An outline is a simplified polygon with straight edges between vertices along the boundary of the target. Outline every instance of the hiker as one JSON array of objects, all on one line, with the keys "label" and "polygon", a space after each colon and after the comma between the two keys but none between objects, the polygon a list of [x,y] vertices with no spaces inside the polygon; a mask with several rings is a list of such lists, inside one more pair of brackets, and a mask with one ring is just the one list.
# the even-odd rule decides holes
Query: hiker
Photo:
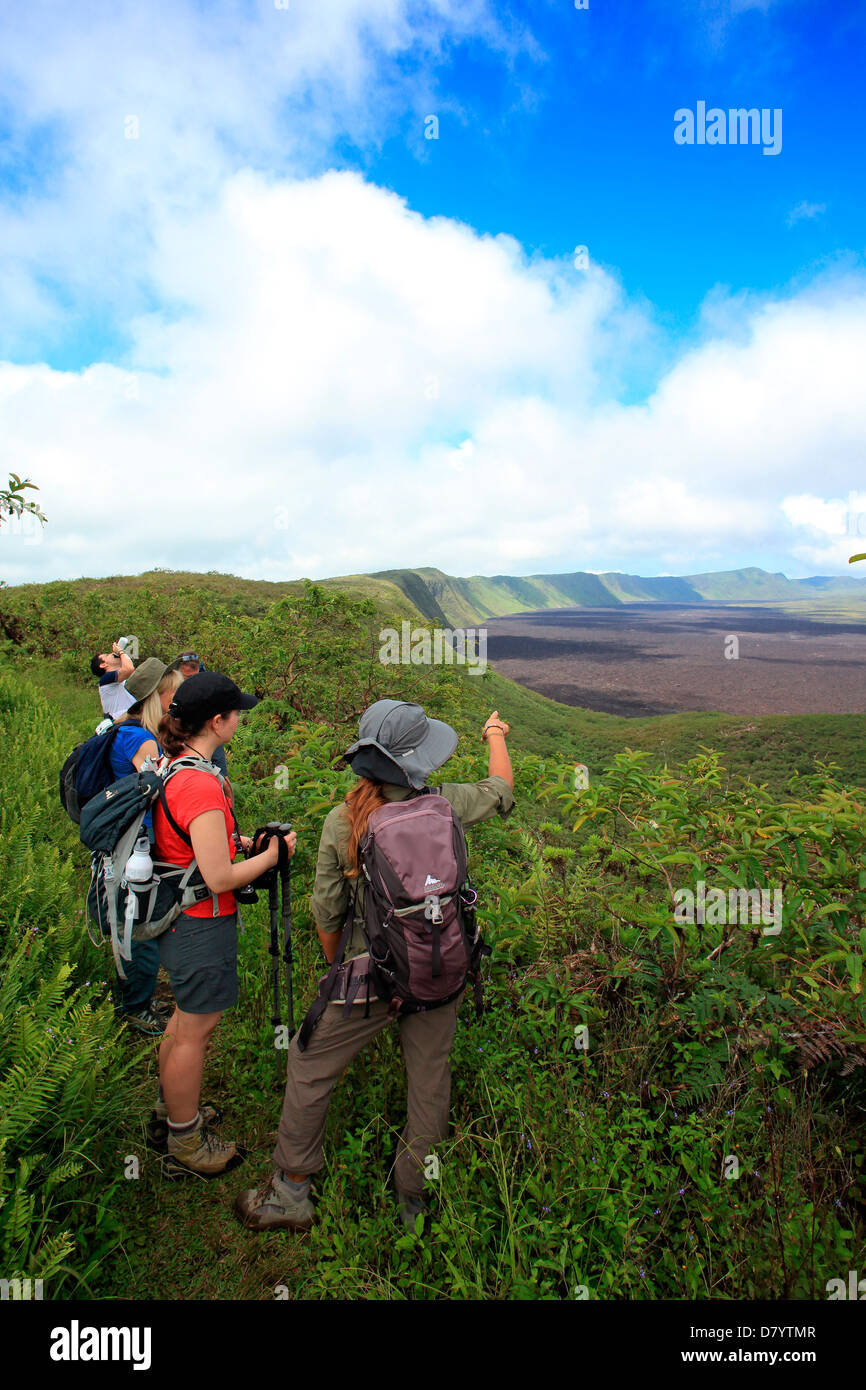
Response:
[{"label": "hiker", "polygon": [[135,668],[131,659],[116,641],[110,653],[97,653],[92,659],[90,665],[91,673],[98,678],[98,691],[104,715],[114,719],[127,710],[134,702],[134,697],[130,696],[125,687],[125,680],[133,674]]},{"label": "hiker", "polygon": [[[311,910],[326,959],[337,964],[341,929],[352,933],[344,955],[355,984],[342,980],[329,1003],[327,982],[288,1051],[287,1080],[272,1175],[261,1187],[240,1192],[234,1207],[243,1224],[258,1231],[278,1228],[309,1230],[314,1214],[310,1175],[323,1166],[322,1143],[332,1087],[356,1054],[398,1014],[371,988],[369,947],[363,932],[365,883],[358,857],[370,816],[379,809],[423,792],[430,774],[451,758],[459,737],[447,724],[426,717],[418,705],[381,699],[361,717],[358,741],[343,755],[360,779],[325,819],[320,840]],[[458,996],[433,1008],[399,1015],[398,1024],[408,1079],[408,1118],[397,1148],[395,1182],[401,1218],[410,1230],[425,1208],[423,1159],[447,1134],[450,1093],[450,1055],[463,988]],[[505,818],[513,808],[513,775],[505,741],[510,727],[493,712],[481,732],[489,747],[489,776],[475,783],[444,783],[438,789],[465,828],[497,814]],[[454,840],[454,822],[448,811],[447,844]]]},{"label": "hiker", "polygon": [[[126,690],[134,702],[116,721],[117,731],[113,733],[109,754],[110,764],[116,780],[140,770],[146,758],[158,759],[163,754],[158,742],[159,725],[175,692],[183,678],[156,658],[148,658],[126,679]],[[115,995],[117,1011],[128,1025],[150,1036],[159,1036],[164,1032],[168,1014],[154,1000],[159,966],[159,953],[157,939],[133,940],[131,961],[124,966],[126,979],[117,978]],[[143,828],[153,844],[152,813],[148,812],[144,817]]]},{"label": "hiker", "polygon": [[[170,669],[177,670],[184,680],[207,669],[195,650],[186,650],[178,655],[170,665]],[[220,747],[214,750],[214,762],[224,777],[228,777],[228,770],[226,756],[224,748]]]},{"label": "hiker", "polygon": [[[166,805],[176,825],[192,839],[191,848],[172,827],[160,802],[154,808],[154,833],[159,859],[185,867],[194,859],[212,897],[186,909],[158,939],[160,961],[168,973],[176,1004],[159,1048],[160,1090],[154,1117],[168,1122],[167,1154],[175,1172],[184,1170],[208,1177],[226,1171],[244,1158],[236,1143],[222,1141],[209,1127],[199,1108],[203,1064],[207,1045],[224,1012],[238,1001],[237,912],[234,892],[278,864],[277,838],[260,854],[239,865],[232,862],[237,854],[231,803],[213,769],[213,753],[232,739],[241,712],[257,705],[257,696],[244,693],[227,676],[207,671],[186,679],[177,689],[159,728],[159,740],[169,761],[182,757],[201,760],[203,769],[185,768],[174,775],[165,788]],[[296,832],[283,837],[290,857],[295,852]],[[253,847],[249,837],[238,836],[244,850]]]}]

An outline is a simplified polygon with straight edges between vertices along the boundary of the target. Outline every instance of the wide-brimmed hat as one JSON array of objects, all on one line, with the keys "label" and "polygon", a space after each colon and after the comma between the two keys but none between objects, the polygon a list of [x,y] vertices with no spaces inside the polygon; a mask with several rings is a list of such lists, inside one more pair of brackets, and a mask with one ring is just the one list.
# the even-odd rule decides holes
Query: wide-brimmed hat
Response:
[{"label": "wide-brimmed hat", "polygon": [[127,679],[124,684],[128,693],[137,702],[142,701],[155,691],[169,668],[157,658],[151,657],[143,661]]},{"label": "wide-brimmed hat", "polygon": [[376,749],[383,759],[385,769],[392,767],[402,775],[393,780],[406,783],[416,790],[424,786],[430,773],[447,761],[456,749],[459,737],[453,728],[441,721],[429,718],[418,704],[385,699],[372,704],[362,715],[359,726],[359,739],[342,755],[350,764],[365,750]]}]

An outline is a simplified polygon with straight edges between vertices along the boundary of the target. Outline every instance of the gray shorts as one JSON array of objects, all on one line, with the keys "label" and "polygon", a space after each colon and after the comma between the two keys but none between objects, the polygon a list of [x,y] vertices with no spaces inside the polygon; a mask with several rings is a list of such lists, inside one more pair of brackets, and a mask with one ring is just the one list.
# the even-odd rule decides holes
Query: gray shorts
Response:
[{"label": "gray shorts", "polygon": [[238,998],[237,949],[237,912],[215,918],[211,916],[197,917],[182,913],[170,928],[158,937],[160,962],[167,972],[178,1008],[187,1013],[202,1014],[220,1011],[233,1007]]}]

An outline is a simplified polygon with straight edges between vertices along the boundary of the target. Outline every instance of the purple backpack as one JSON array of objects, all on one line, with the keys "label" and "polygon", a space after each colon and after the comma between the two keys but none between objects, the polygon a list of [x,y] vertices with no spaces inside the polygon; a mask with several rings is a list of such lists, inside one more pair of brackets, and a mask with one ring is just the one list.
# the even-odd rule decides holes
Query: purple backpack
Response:
[{"label": "purple backpack", "polygon": [[358,889],[347,909],[346,923],[335,960],[299,1033],[298,1046],[302,1052],[325,1006],[335,996],[345,1000],[344,1017],[362,990],[366,992],[365,1017],[369,1016],[370,986],[379,998],[388,1001],[390,1014],[420,1012],[446,1004],[458,996],[470,980],[474,986],[477,1018],[484,1012],[480,970],[481,957],[492,954],[474,920],[477,896],[468,879],[466,842],[462,825],[448,800],[433,788],[379,808],[371,815],[360,849],[360,867],[365,879],[363,928],[370,956],[343,964],[343,956],[353,930]]}]

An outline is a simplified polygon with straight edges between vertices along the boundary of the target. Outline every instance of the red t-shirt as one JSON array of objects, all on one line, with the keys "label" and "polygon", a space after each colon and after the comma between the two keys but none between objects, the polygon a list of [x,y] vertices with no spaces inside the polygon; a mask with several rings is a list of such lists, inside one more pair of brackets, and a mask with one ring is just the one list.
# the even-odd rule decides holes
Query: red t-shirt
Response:
[{"label": "red t-shirt", "polygon": [[[188,833],[191,822],[202,813],[216,809],[224,813],[230,858],[234,859],[237,852],[233,837],[234,823],[229,801],[218,781],[213,775],[190,768],[178,772],[168,783],[165,789],[166,800],[172,814],[180,827]],[[182,866],[189,865],[194,857],[192,849],[176,834],[166,817],[161,802],[157,802],[153,815],[155,843],[158,859]],[[236,911],[235,895],[231,891],[218,894],[218,915],[228,915]],[[213,917],[213,901],[208,898],[183,910],[188,914],[201,917]]]}]

